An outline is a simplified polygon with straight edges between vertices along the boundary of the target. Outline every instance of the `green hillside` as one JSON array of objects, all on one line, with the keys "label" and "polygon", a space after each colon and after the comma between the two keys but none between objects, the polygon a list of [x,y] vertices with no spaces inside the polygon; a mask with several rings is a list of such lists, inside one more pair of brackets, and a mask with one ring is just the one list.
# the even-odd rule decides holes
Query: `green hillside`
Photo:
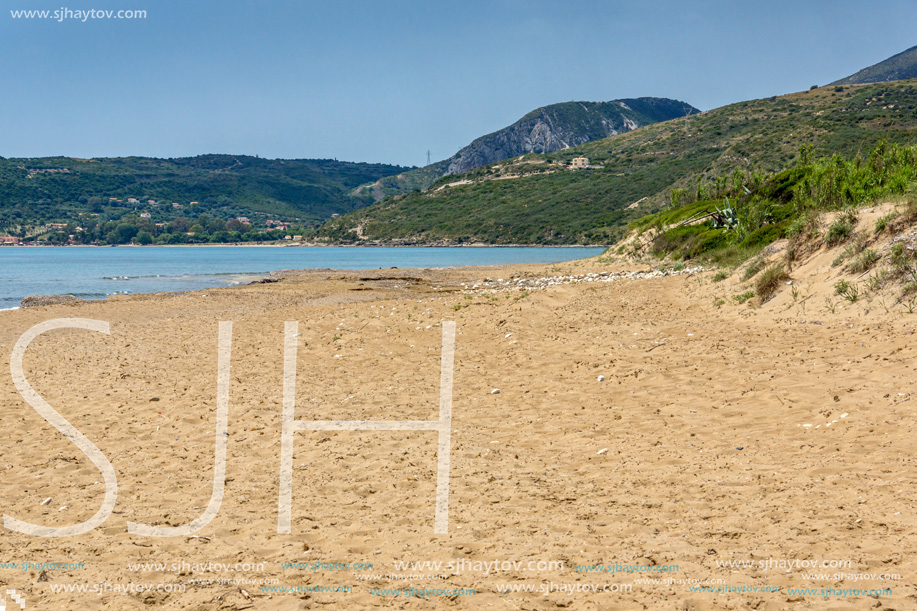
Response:
[{"label": "green hillside", "polygon": [[[62,157],[26,159],[0,159],[0,231],[16,226],[77,220],[80,213],[93,213],[116,218],[134,212],[153,211],[161,221],[175,217],[171,203],[181,204],[186,214],[190,202],[196,202],[197,213],[205,212],[218,217],[249,216],[253,218],[280,218],[305,224],[318,222],[336,213],[348,212],[373,201],[371,197],[358,198],[350,193],[362,183],[411,169],[393,165],[341,162],[334,160],[274,160],[248,156],[204,155],[190,158],[164,159],[136,157],[92,159],[87,160]],[[150,199],[160,204],[153,210],[147,204]],[[140,203],[128,203],[131,198]]]},{"label": "green hillside", "polygon": [[418,190],[423,190],[447,173],[450,160],[448,159],[398,174],[384,177],[372,183],[362,185],[353,191],[352,195],[362,200],[368,199],[372,202],[380,201],[386,197]]},{"label": "green hillside", "polygon": [[[689,117],[656,124],[558,152],[511,159],[458,175],[441,178],[426,191],[396,196],[330,221],[318,229],[316,236],[343,242],[374,241],[398,243],[469,242],[535,244],[606,244],[619,239],[629,221],[657,210],[684,189],[702,194],[731,172],[775,172],[789,167],[797,159],[801,145],[811,145],[815,157],[837,153],[849,157],[872,150],[878,142],[907,143],[917,142],[917,80],[868,85],[827,87],[783,96],[742,102]],[[564,166],[577,155],[586,155],[592,168],[570,171]]]},{"label": "green hillside", "polygon": [[[685,260],[699,258],[720,263],[733,263],[744,260],[775,240],[784,237],[794,238],[786,252],[788,264],[815,240],[835,245],[853,237],[858,207],[897,198],[909,199],[908,217],[917,213],[917,201],[913,197],[917,179],[917,146],[893,144],[883,141],[867,153],[848,160],[836,155],[814,159],[810,149],[804,148],[802,157],[788,169],[766,176],[760,173],[727,175],[700,199],[695,193],[686,194],[681,204],[641,218],[629,224],[638,239],[629,243],[635,254],[648,251],[656,256]],[[820,233],[819,214],[834,211],[844,211],[826,231]],[[880,234],[898,215],[893,214],[876,225],[875,232]],[[862,249],[853,248],[847,256],[859,254]]]}]

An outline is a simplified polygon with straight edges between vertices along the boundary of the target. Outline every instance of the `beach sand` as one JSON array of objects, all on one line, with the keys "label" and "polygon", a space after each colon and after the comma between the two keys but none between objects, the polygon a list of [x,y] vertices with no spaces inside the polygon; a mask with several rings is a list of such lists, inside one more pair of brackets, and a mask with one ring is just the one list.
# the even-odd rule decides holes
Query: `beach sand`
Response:
[{"label": "beach sand", "polygon": [[[2,530],[0,563],[82,563],[76,569],[0,569],[0,588],[25,595],[28,609],[526,609],[628,610],[633,609],[914,609],[915,527],[915,315],[864,301],[830,309],[810,280],[795,302],[786,289],[765,306],[735,305],[738,280],[713,283],[713,272],[493,291],[469,288],[486,278],[538,277],[607,272],[611,267],[592,260],[557,265],[291,274],[278,283],[174,295],[121,297],[109,301],[0,312],[0,377],[3,514],[37,524],[62,527],[86,520],[98,510],[106,489],[95,466],[20,397],[8,372],[13,345],[31,326],[53,318],[78,317],[110,322],[111,335],[73,329],[52,331],[34,339],[24,359],[30,385],[105,453],[118,475],[118,505],[104,524],[85,535],[48,539]],[[277,534],[285,321],[299,321],[296,402],[297,420],[434,420],[439,410],[442,321],[456,322],[448,534],[433,534],[438,434],[430,431],[300,431],[294,440],[292,534]],[[233,321],[226,489],[218,516],[190,537],[156,538],[128,534],[127,522],[179,526],[199,517],[210,500],[213,479],[218,321]],[[789,593],[789,588],[887,588],[891,595]],[[376,589],[451,590],[425,598],[371,594]],[[259,579],[274,587],[350,587],[353,591],[265,592]],[[372,564],[368,567],[281,568],[284,563]],[[394,562],[443,562],[443,567],[402,571]],[[740,589],[721,593],[690,591],[700,583]],[[254,565],[234,571],[207,570],[207,563]],[[186,591],[119,592],[149,584]],[[54,592],[63,584],[85,585],[89,592]],[[498,592],[505,585],[532,587],[535,592]],[[161,570],[132,570],[140,563],[160,563]],[[579,565],[628,568],[585,571]],[[900,581],[863,578],[899,574]]]}]

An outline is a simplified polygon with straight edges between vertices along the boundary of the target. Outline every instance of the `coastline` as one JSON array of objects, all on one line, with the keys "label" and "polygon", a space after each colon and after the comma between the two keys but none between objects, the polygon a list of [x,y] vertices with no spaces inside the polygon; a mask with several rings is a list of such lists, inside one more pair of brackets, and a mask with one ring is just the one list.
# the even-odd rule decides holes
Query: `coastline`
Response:
[{"label": "coastline", "polygon": [[510,264],[538,261],[567,260],[600,254],[601,248],[562,249],[523,247],[487,247],[461,251],[457,249],[440,247],[367,248],[363,250],[333,247],[278,250],[274,247],[247,245],[245,249],[222,245],[211,249],[196,249],[189,247],[180,250],[161,248],[114,251],[89,247],[75,247],[69,251],[48,249],[27,251],[0,251],[0,263],[9,263],[3,275],[5,292],[0,298],[0,307],[17,306],[26,295],[70,294],[82,299],[99,300],[113,295],[202,290],[257,281],[281,270],[338,268],[347,269],[414,268]]},{"label": "coastline", "polygon": [[285,247],[360,248],[370,247],[387,248],[606,248],[610,248],[612,244],[591,244],[587,245],[575,244],[526,244],[446,243],[435,242],[425,243],[367,243],[345,244],[313,243],[256,243],[236,242],[238,243],[204,244],[189,244],[135,245],[131,244],[113,245],[75,244],[50,245],[24,244],[0,246],[0,248],[145,248],[225,247]]}]

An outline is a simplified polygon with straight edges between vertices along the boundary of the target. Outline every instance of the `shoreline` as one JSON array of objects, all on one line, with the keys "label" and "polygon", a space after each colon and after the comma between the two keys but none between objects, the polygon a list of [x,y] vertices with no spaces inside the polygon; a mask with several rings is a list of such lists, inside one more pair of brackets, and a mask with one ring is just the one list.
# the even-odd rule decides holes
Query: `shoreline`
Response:
[{"label": "shoreline", "polygon": [[219,244],[170,244],[134,245],[130,244],[110,245],[76,244],[46,245],[30,244],[2,245],[0,249],[8,248],[12,249],[17,248],[182,248],[215,247],[282,247],[301,248],[305,247],[326,248],[602,248],[607,249],[614,245],[606,244],[589,245],[573,244],[552,245],[548,244],[486,244],[482,243],[464,244],[431,243],[413,244],[387,244],[383,243],[361,244],[294,243],[250,243],[238,242]]},{"label": "shoreline", "polygon": [[[203,286],[185,289],[144,291],[142,286],[137,292],[124,293],[115,291],[111,294],[91,293],[80,293],[79,289],[69,292],[31,293],[18,297],[19,304],[26,296],[42,296],[71,295],[85,303],[108,303],[114,298],[128,298],[136,296],[149,297],[163,294],[190,293],[213,290],[238,289],[253,284],[266,284],[265,280],[280,279],[289,276],[300,276],[313,273],[366,274],[377,272],[418,272],[465,269],[483,270],[489,268],[504,268],[508,266],[536,266],[555,265],[588,261],[605,254],[601,252],[590,256],[554,262],[505,262],[474,264],[462,263],[454,265],[446,265],[422,267],[378,266],[354,269],[343,267],[305,267],[281,268],[265,271],[246,272],[242,271],[190,274],[191,277],[232,279],[232,283],[224,284],[207,284]],[[187,277],[188,273],[172,275],[164,274],[155,276],[163,279]],[[148,276],[131,276],[123,278],[105,278],[112,281],[139,279]],[[484,248],[535,248],[514,246],[488,246]],[[441,246],[422,247],[404,246],[400,248],[450,248]],[[562,246],[545,248],[582,248],[599,249],[596,247],[578,247]],[[192,247],[198,245],[169,245],[170,248]],[[0,308],[0,312],[21,309],[17,307]],[[56,246],[34,246],[31,248],[61,248]],[[92,247],[72,246],[72,248],[106,248],[104,247]],[[228,245],[208,245],[213,246],[234,246]],[[258,245],[245,245],[250,248]]]}]

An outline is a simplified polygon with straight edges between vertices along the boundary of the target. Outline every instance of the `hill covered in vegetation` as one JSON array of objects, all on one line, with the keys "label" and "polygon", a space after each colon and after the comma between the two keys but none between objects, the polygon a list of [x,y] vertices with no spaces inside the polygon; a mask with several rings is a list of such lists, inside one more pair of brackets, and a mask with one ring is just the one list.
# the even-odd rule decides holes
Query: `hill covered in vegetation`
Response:
[{"label": "hill covered in vegetation", "polygon": [[372,198],[355,196],[350,192],[360,184],[411,169],[394,165],[342,162],[331,160],[285,160],[236,155],[205,155],[191,158],[161,159],[137,157],[90,159],[66,158],[0,159],[0,232],[25,230],[48,222],[63,223],[80,221],[81,215],[93,214],[116,218],[129,214],[150,213],[154,219],[168,221],[189,212],[191,202],[195,202],[196,212],[229,219],[238,216],[295,221],[303,225],[316,224],[334,214],[345,213],[372,202]]},{"label": "hill covered in vegetation", "polygon": [[665,98],[643,97],[602,102],[569,102],[555,104],[536,109],[509,126],[476,139],[448,159],[395,176],[388,177],[360,188],[356,193],[361,196],[371,194],[377,201],[389,196],[426,188],[443,176],[463,173],[488,164],[531,153],[549,153],[626,132],[650,124],[699,113],[698,109],[681,101]]},{"label": "hill covered in vegetation", "polygon": [[[787,256],[791,262],[798,257],[802,246],[817,238],[834,247],[852,237],[857,208],[889,200],[912,200],[911,216],[917,215],[917,146],[894,144],[882,141],[872,150],[848,160],[837,154],[813,159],[811,147],[803,147],[801,157],[787,169],[773,174],[737,172],[717,180],[714,187],[703,193],[686,193],[679,204],[633,221],[628,227],[637,234],[617,250],[679,260],[701,259],[719,264],[743,261],[774,241],[785,237],[796,238],[797,244],[790,247]],[[831,226],[820,234],[817,228],[820,214],[842,212]],[[885,229],[890,218],[882,225],[877,225],[877,233]]]},{"label": "hill covered in vegetation", "polygon": [[[736,172],[744,174],[780,172],[799,160],[800,148],[807,145],[814,157],[838,154],[847,159],[867,153],[883,140],[893,143],[917,142],[917,81],[898,81],[883,84],[823,87],[789,95],[742,102],[694,115],[648,126],[566,150],[541,155],[532,154],[499,162],[459,175],[440,178],[425,191],[399,195],[325,223],[315,236],[337,242],[545,244],[609,244],[622,237],[629,222],[667,205],[677,205],[689,192],[702,200]],[[572,158],[586,155],[589,168],[569,170]]]}]

